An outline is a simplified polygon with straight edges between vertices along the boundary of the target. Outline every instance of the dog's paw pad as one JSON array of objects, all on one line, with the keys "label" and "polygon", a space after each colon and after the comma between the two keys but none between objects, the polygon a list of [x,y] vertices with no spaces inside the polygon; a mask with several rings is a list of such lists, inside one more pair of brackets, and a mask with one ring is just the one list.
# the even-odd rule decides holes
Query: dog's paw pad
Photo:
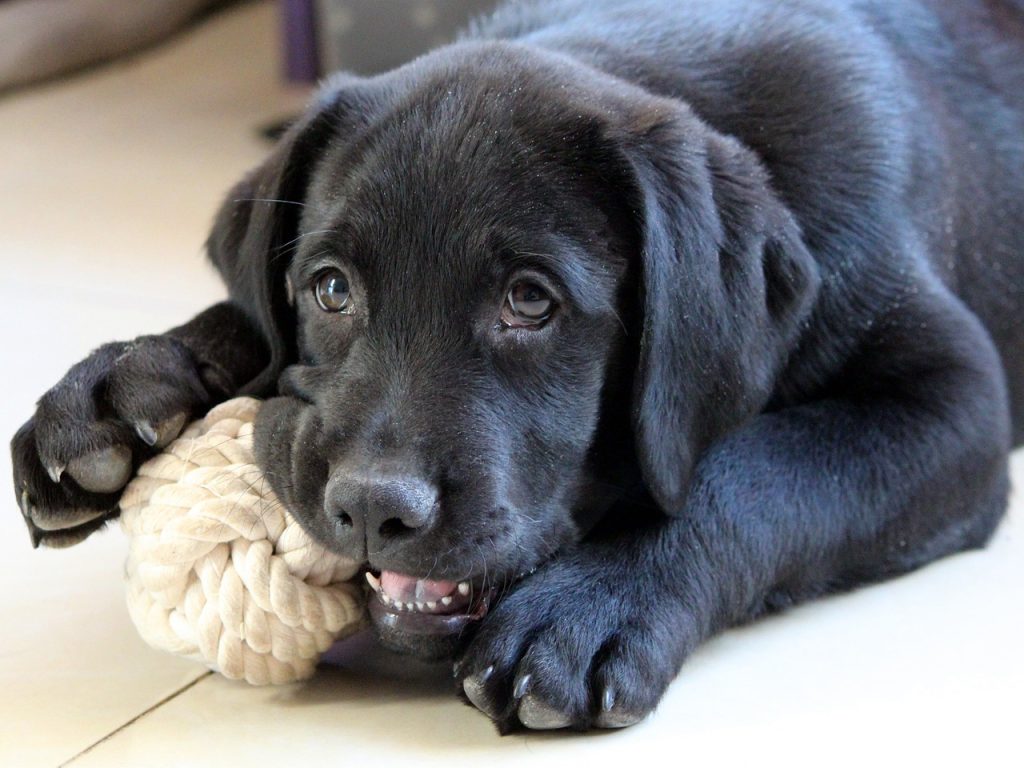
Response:
[{"label": "dog's paw pad", "polygon": [[497,718],[499,714],[498,708],[487,691],[487,684],[493,675],[494,669],[493,665],[487,667],[481,671],[465,678],[462,684],[463,690],[468,700],[478,709],[493,719]]},{"label": "dog's paw pad", "polygon": [[615,690],[612,686],[606,686],[602,694],[600,710],[594,719],[593,723],[597,728],[616,729],[628,727],[634,725],[644,718],[645,714],[630,711],[617,702]]},{"label": "dog's paw pad", "polygon": [[122,488],[129,480],[132,470],[132,452],[128,447],[120,445],[112,445],[89,453],[68,462],[67,471],[79,486],[90,493],[112,493]]},{"label": "dog's paw pad", "polygon": [[518,718],[524,727],[535,730],[549,730],[562,729],[568,727],[572,724],[572,719],[568,714],[559,710],[533,694],[528,693],[522,696],[517,712]]},{"label": "dog's paw pad", "polygon": [[63,531],[81,526],[108,515],[109,511],[93,509],[74,509],[62,510],[56,513],[52,512],[45,514],[33,507],[30,512],[29,517],[34,526],[43,532]]}]

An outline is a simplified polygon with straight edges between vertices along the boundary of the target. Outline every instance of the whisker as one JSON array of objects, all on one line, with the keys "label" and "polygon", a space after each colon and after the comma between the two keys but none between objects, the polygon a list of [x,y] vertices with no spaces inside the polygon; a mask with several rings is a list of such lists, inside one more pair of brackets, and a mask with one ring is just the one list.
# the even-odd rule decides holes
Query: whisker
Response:
[{"label": "whisker", "polygon": [[306,237],[321,234],[330,234],[335,232],[337,230],[329,229],[323,229],[319,230],[314,230],[300,234],[291,240],[278,246],[277,245],[277,250],[283,252],[287,247],[297,243]]},{"label": "whisker", "polygon": [[275,203],[295,205],[302,207],[306,207],[306,204],[302,202],[279,199],[265,198],[238,198],[231,201],[235,203],[249,202],[266,203]]}]

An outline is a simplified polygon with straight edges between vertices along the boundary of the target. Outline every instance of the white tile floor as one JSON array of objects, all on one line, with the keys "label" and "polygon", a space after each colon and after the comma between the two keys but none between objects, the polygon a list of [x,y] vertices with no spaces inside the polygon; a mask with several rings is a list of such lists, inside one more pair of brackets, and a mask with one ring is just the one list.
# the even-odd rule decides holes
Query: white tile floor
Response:
[{"label": "white tile floor", "polygon": [[[800,765],[893,764],[1024,765],[1024,498],[1019,498],[989,550],[948,559],[895,582],[821,601],[721,637],[694,655],[652,719],[629,731],[588,736],[537,735],[499,738],[483,718],[450,696],[446,671],[399,663],[375,650],[365,637],[343,650],[337,667],[325,668],[311,683],[256,690],[206,674],[201,667],[151,651],[136,636],[125,611],[120,580],[125,544],[115,529],[68,551],[32,551],[9,489],[0,484],[0,766],[148,766],[360,764],[399,765],[616,764],[662,756],[680,764],[786,763]],[[0,331],[4,355],[0,435],[10,435],[30,412],[34,399],[87,350],[103,341],[168,328],[218,297],[221,292],[199,249],[221,193],[265,151],[251,129],[292,109],[297,97],[275,87],[273,8],[261,2],[236,8],[207,22],[182,40],[124,63],[0,102]],[[7,451],[1,451],[0,478],[10,478]],[[1024,455],[1016,456],[1013,474],[1024,480]]]}]

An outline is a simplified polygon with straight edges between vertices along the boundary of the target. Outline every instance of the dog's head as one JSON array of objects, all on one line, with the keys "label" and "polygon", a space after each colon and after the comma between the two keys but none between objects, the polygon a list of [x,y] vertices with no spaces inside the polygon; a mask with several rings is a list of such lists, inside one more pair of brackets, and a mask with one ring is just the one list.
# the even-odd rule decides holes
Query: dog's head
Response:
[{"label": "dog's head", "polygon": [[376,591],[372,613],[383,637],[395,646],[435,655],[450,636],[484,613],[495,592],[575,542],[601,517],[641,514],[621,500],[641,488],[660,514],[682,514],[693,467],[705,446],[764,407],[814,293],[817,275],[792,218],[772,191],[759,161],[734,141],[714,132],[681,103],[662,99],[551,54],[509,44],[461,44],[374,80],[336,79],[284,138],[270,159],[230,193],[211,236],[210,251],[238,301],[264,330],[273,352],[271,364],[250,389],[280,393],[264,407],[256,432],[257,455],[276,492],[309,531],[334,550],[365,560]]}]

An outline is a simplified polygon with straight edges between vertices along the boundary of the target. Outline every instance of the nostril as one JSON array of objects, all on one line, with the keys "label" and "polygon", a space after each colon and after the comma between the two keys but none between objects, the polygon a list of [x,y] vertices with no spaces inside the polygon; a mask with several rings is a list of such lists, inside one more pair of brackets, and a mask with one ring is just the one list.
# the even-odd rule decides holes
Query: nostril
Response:
[{"label": "nostril", "polygon": [[334,535],[342,542],[365,540],[378,548],[386,541],[407,541],[417,534],[431,528],[439,509],[438,491],[429,482],[418,478],[374,473],[342,474],[336,470],[325,491],[325,506]]},{"label": "nostril", "polygon": [[414,530],[397,518],[389,518],[382,523],[379,527],[379,534],[385,538],[392,538],[406,532]]}]

